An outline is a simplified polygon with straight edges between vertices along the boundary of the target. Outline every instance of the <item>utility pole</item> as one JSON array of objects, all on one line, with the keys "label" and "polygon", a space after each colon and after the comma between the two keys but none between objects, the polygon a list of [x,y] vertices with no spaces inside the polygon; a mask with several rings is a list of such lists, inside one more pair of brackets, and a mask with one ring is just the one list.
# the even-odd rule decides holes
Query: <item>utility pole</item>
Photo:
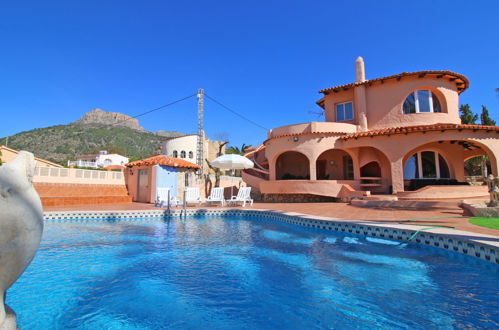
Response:
[{"label": "utility pole", "polygon": [[197,93],[198,107],[198,118],[197,124],[198,122],[197,151],[197,155],[196,159],[197,163],[200,167],[198,175],[198,179],[202,179],[204,172],[204,132],[203,127],[204,105],[204,90],[200,88]]}]

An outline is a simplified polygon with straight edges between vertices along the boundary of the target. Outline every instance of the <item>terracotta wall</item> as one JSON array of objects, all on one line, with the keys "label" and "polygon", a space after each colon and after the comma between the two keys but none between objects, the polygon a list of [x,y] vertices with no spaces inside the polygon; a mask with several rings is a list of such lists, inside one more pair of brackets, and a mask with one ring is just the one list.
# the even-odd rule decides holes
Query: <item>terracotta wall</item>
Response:
[{"label": "terracotta wall", "polygon": [[90,204],[115,203],[122,203],[131,202],[131,198],[129,195],[125,185],[106,185],[84,184],[52,183],[34,182],[34,186],[42,201],[43,206],[54,206],[67,205]]},{"label": "terracotta wall", "polygon": [[[453,123],[460,124],[461,122],[458,111],[459,103],[456,84],[446,79],[438,79],[430,76],[422,78],[414,77],[403,77],[400,81],[393,79],[386,80],[384,83],[375,83],[370,86],[365,86],[365,103],[366,107],[368,130],[374,130],[384,128],[405,126],[426,125],[440,123]],[[416,89],[426,89],[430,90],[437,95],[442,107],[442,113],[426,113],[404,114],[402,107],[406,97]],[[351,101],[354,102],[354,119],[351,123],[359,125],[359,110],[360,106],[358,98],[355,97],[355,90],[360,87],[357,87],[335,93],[330,93],[324,97],[326,114],[326,121],[335,121],[335,104]]]}]

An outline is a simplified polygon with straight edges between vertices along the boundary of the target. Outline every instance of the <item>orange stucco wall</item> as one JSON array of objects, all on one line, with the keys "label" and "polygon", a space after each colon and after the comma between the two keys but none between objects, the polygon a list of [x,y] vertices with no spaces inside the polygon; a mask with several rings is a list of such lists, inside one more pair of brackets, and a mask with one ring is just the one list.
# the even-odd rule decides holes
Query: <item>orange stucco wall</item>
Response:
[{"label": "orange stucco wall", "polygon": [[[388,80],[383,83],[376,83],[371,86],[361,86],[365,88],[365,103],[367,118],[367,126],[368,130],[372,130],[390,127],[425,125],[440,123],[450,123],[461,124],[458,111],[459,106],[457,89],[456,85],[448,80],[429,77],[420,78],[416,77],[404,77],[399,81],[395,79]],[[442,106],[442,113],[426,113],[404,114],[402,107],[405,100],[408,95],[418,89],[426,89],[430,90],[436,94]],[[344,91],[340,91],[336,93],[330,93],[324,97],[326,116],[326,121],[335,122],[335,104],[351,101],[354,107],[354,120],[351,122],[341,122],[360,125],[360,118],[359,111],[362,107],[361,102],[363,101],[355,94],[359,87],[355,87]]]}]

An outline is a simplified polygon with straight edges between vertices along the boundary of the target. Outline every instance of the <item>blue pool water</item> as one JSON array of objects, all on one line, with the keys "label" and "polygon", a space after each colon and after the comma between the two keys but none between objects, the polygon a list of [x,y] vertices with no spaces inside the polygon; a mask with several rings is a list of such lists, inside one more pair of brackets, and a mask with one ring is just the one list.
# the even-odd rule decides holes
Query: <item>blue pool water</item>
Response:
[{"label": "blue pool water", "polygon": [[185,329],[206,328],[215,329],[412,328],[499,328],[498,266],[469,257],[415,244],[400,244],[394,241],[307,229],[293,225],[249,218],[225,218],[207,217],[173,221],[85,222],[50,222],[46,224],[40,250],[25,274],[8,292],[7,302],[18,314],[18,320],[22,329]]}]

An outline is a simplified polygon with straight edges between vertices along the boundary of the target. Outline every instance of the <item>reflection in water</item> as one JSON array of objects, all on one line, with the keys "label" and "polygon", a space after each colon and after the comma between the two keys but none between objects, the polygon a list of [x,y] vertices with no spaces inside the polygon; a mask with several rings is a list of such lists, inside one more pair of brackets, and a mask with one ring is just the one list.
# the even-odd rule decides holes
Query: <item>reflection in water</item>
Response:
[{"label": "reflection in water", "polygon": [[499,323],[496,311],[499,306],[496,287],[499,267],[463,256],[450,255],[437,249],[382,239],[303,228],[291,225],[240,218],[228,219],[212,217],[183,220],[117,222],[47,223],[40,251],[27,271],[9,292],[8,302],[17,312],[22,329],[59,328],[96,329],[101,328],[138,329],[190,328],[209,327],[218,329],[263,328],[450,328],[457,326],[467,328],[497,328]]}]

